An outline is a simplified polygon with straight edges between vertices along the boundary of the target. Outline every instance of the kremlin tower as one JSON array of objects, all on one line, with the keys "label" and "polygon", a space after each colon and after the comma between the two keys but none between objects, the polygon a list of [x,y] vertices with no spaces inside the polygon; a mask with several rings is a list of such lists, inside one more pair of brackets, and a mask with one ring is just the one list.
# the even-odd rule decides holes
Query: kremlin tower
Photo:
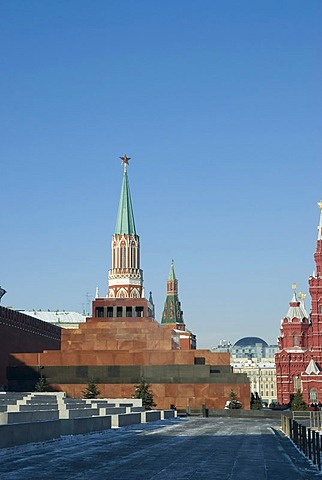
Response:
[{"label": "kremlin tower", "polygon": [[173,260],[172,260],[169,274],[167,282],[167,295],[162,315],[161,325],[166,328],[174,329],[179,334],[181,348],[188,349],[196,349],[196,337],[191,332],[187,330],[183,318],[183,312],[181,309],[181,304],[178,295],[178,280],[176,279]]},{"label": "kremlin tower", "polygon": [[143,277],[143,272],[140,267],[140,241],[136,231],[127,170],[130,158],[125,155],[121,158],[123,166],[123,177],[115,230],[112,239],[111,247],[112,267],[109,271],[108,276],[108,290],[107,297],[99,298],[95,298],[93,305],[93,316],[103,318],[130,318],[143,317],[154,318],[154,307],[151,293],[148,301],[144,298]]},{"label": "kremlin tower", "polygon": [[310,315],[306,310],[304,304],[305,294],[299,294],[300,300],[296,297],[295,284],[293,288],[294,292],[286,315],[281,322],[281,333],[278,341],[280,350],[276,355],[277,401],[282,404],[289,403],[291,396],[300,389],[307,404],[322,402],[322,201],[318,203],[320,211],[320,220],[318,228],[318,236],[316,250],[314,257],[316,268],[309,280],[309,290],[312,301]]},{"label": "kremlin tower", "polygon": [[125,155],[121,158],[124,168],[123,179],[115,232],[112,238],[112,266],[108,276],[109,282],[108,293],[108,297],[113,298],[140,298],[144,297],[143,282],[143,273],[140,267],[140,246],[139,237],[136,233],[135,224],[127,172],[127,166],[130,159]]},{"label": "kremlin tower", "polygon": [[172,261],[169,274],[167,282],[167,295],[162,316],[161,324],[165,325],[169,325],[176,328],[180,330],[185,330],[185,325],[183,319],[183,312],[181,309],[181,304],[178,297],[178,282],[175,275],[174,268],[174,263],[172,259]]}]

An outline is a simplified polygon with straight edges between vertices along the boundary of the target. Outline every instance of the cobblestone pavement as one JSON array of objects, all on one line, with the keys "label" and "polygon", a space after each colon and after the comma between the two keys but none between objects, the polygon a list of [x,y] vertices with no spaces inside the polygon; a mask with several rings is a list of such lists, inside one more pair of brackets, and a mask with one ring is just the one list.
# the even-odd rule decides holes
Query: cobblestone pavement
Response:
[{"label": "cobblestone pavement", "polygon": [[80,480],[119,480],[186,480],[190,479],[233,480],[265,479],[274,480],[301,480],[322,479],[321,475],[282,434],[276,432],[272,427],[278,428],[279,424],[275,420],[222,418],[187,418],[127,427],[94,434],[65,437],[60,440],[0,450],[0,479],[9,480],[35,480],[39,479]]}]

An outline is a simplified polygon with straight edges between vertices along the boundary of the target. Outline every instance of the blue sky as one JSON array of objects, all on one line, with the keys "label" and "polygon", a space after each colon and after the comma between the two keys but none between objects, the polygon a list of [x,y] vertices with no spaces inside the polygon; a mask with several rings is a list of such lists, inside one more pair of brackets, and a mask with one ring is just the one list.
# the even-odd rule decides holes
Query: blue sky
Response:
[{"label": "blue sky", "polygon": [[110,258],[110,241],[114,230],[122,178],[120,154],[132,157],[128,170],[137,230],[141,240],[141,254],[146,293],[152,290],[159,321],[166,292],[166,281],[172,257],[179,282],[179,293],[187,326],[197,335],[199,348],[215,345],[222,339],[235,340],[253,334],[275,344],[281,318],[287,311],[292,281],[308,294],[307,280],[312,271],[319,216],[317,202],[322,198],[321,167],[322,1],[267,1],[165,0],[161,2],[120,0],[56,0],[0,2],[1,96],[0,125],[1,191],[1,224],[0,283],[8,292],[1,303],[19,309],[60,309],[82,311],[87,292],[94,296],[96,285],[105,296]]}]

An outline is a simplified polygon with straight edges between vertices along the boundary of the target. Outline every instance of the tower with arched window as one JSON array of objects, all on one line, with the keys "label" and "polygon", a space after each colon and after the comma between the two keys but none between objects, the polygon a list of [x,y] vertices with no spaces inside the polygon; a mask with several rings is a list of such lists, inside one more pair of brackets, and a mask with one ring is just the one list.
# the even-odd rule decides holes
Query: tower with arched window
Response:
[{"label": "tower with arched window", "polygon": [[121,158],[123,166],[123,177],[119,204],[114,234],[112,235],[111,248],[111,268],[108,273],[108,288],[106,297],[101,297],[97,296],[93,302],[92,312],[94,318],[128,318],[143,317],[154,318],[154,307],[151,294],[148,301],[144,296],[143,279],[143,272],[140,266],[140,240],[136,230],[129,184],[127,169],[129,158],[125,155]]},{"label": "tower with arched window", "polygon": [[112,251],[112,265],[108,275],[108,298],[144,298],[143,279],[143,273],[140,267],[140,244],[139,237],[136,232],[134,217],[127,172],[128,158],[125,154],[122,159],[124,169],[122,186],[115,231],[112,237],[112,241],[111,245]]}]

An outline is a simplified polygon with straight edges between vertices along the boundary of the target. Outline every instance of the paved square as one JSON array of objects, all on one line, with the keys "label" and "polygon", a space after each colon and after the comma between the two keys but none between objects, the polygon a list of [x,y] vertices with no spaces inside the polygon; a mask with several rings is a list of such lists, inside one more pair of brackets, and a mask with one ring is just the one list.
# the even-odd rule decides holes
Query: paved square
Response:
[{"label": "paved square", "polygon": [[172,420],[151,424],[142,424],[94,434],[67,437],[47,443],[22,446],[0,450],[0,478],[6,480],[68,479],[115,480],[185,480],[189,479],[240,480],[283,480],[287,479],[298,480],[322,478],[321,474],[292,446],[288,439],[275,432],[272,427],[279,427],[277,420],[222,418],[189,418]]}]

